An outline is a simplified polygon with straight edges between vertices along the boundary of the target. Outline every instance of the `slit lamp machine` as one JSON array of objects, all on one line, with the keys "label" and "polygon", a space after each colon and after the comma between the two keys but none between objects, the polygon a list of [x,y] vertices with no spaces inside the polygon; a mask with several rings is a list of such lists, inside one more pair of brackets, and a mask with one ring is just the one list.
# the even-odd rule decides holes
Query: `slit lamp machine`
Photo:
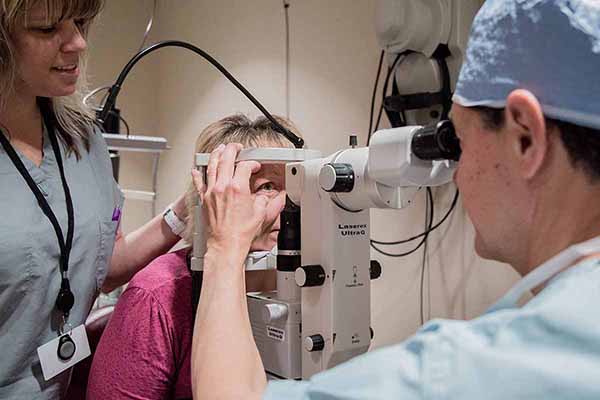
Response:
[{"label": "slit lamp machine", "polygon": [[[451,121],[443,121],[430,127],[409,126],[378,131],[373,136],[369,147],[344,149],[324,158],[315,150],[268,148],[242,149],[237,160],[256,160],[262,163],[285,163],[287,200],[281,216],[281,228],[278,239],[277,254],[259,258],[251,253],[246,262],[246,270],[276,268],[277,291],[262,293],[249,293],[247,297],[253,334],[266,370],[274,378],[304,379],[367,351],[373,334],[370,317],[370,280],[378,277],[382,269],[377,262],[370,260],[370,208],[403,208],[409,206],[420,187],[443,185],[452,180],[452,173],[461,151]],[[201,205],[196,204],[194,214],[196,219],[191,264],[192,271],[202,271],[206,244]],[[206,172],[209,154],[196,154],[196,167]]]}]

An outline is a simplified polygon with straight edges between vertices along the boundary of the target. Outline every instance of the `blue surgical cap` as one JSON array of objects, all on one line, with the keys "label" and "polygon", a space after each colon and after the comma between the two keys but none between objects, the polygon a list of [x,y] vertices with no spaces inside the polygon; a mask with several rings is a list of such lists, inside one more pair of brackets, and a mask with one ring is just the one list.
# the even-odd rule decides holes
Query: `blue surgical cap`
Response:
[{"label": "blue surgical cap", "polygon": [[480,106],[503,108],[510,92],[519,88],[528,90],[534,94],[542,106],[544,114],[548,117],[600,130],[600,0],[487,0],[476,16],[472,27],[465,58],[456,87],[453,101],[465,107]]}]

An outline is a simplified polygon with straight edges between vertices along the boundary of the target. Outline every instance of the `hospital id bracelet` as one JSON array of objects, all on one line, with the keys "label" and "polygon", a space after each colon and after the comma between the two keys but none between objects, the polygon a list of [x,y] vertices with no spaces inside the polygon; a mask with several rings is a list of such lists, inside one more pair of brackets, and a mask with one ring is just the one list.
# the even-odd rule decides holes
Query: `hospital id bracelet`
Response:
[{"label": "hospital id bracelet", "polygon": [[180,237],[186,227],[185,222],[180,219],[173,210],[171,205],[163,212],[163,218],[166,223],[174,234]]}]

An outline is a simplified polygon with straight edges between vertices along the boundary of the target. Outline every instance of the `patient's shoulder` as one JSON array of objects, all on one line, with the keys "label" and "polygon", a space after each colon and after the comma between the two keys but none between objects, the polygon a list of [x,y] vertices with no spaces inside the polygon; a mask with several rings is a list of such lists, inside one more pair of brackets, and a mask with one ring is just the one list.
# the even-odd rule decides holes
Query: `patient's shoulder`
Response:
[{"label": "patient's shoulder", "polygon": [[128,288],[135,288],[154,293],[175,290],[176,287],[181,290],[184,286],[191,286],[191,275],[187,266],[186,259],[189,249],[180,249],[180,250],[160,256],[155,259],[149,264],[135,275],[129,283]]},{"label": "patient's shoulder", "polygon": [[186,260],[189,249],[182,249],[156,258],[146,267],[136,274],[119,300],[121,308],[130,310],[135,306],[141,314],[149,310],[154,310],[170,320],[174,327],[180,331],[186,331],[193,324],[191,303],[192,289],[192,283],[191,274],[187,266]]}]

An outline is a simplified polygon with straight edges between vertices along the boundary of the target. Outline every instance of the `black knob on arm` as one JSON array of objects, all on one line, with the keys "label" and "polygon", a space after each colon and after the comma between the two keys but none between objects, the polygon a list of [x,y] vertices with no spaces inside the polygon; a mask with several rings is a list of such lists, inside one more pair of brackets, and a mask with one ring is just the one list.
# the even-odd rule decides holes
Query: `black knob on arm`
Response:
[{"label": "black knob on arm", "polygon": [[301,287],[309,287],[320,286],[324,284],[326,275],[324,269],[319,265],[311,265],[307,266],[303,266],[295,270],[295,280],[297,285]]},{"label": "black knob on arm", "polygon": [[350,164],[340,163],[330,163],[324,165],[321,169],[319,177],[319,182],[322,189],[328,192],[340,193],[341,192],[349,192],[353,191],[355,178],[353,169]]},{"label": "black knob on arm", "polygon": [[308,352],[321,351],[324,349],[324,345],[325,343],[323,337],[319,334],[314,334],[316,335],[311,335],[306,337],[304,341],[304,346],[305,348]]}]

